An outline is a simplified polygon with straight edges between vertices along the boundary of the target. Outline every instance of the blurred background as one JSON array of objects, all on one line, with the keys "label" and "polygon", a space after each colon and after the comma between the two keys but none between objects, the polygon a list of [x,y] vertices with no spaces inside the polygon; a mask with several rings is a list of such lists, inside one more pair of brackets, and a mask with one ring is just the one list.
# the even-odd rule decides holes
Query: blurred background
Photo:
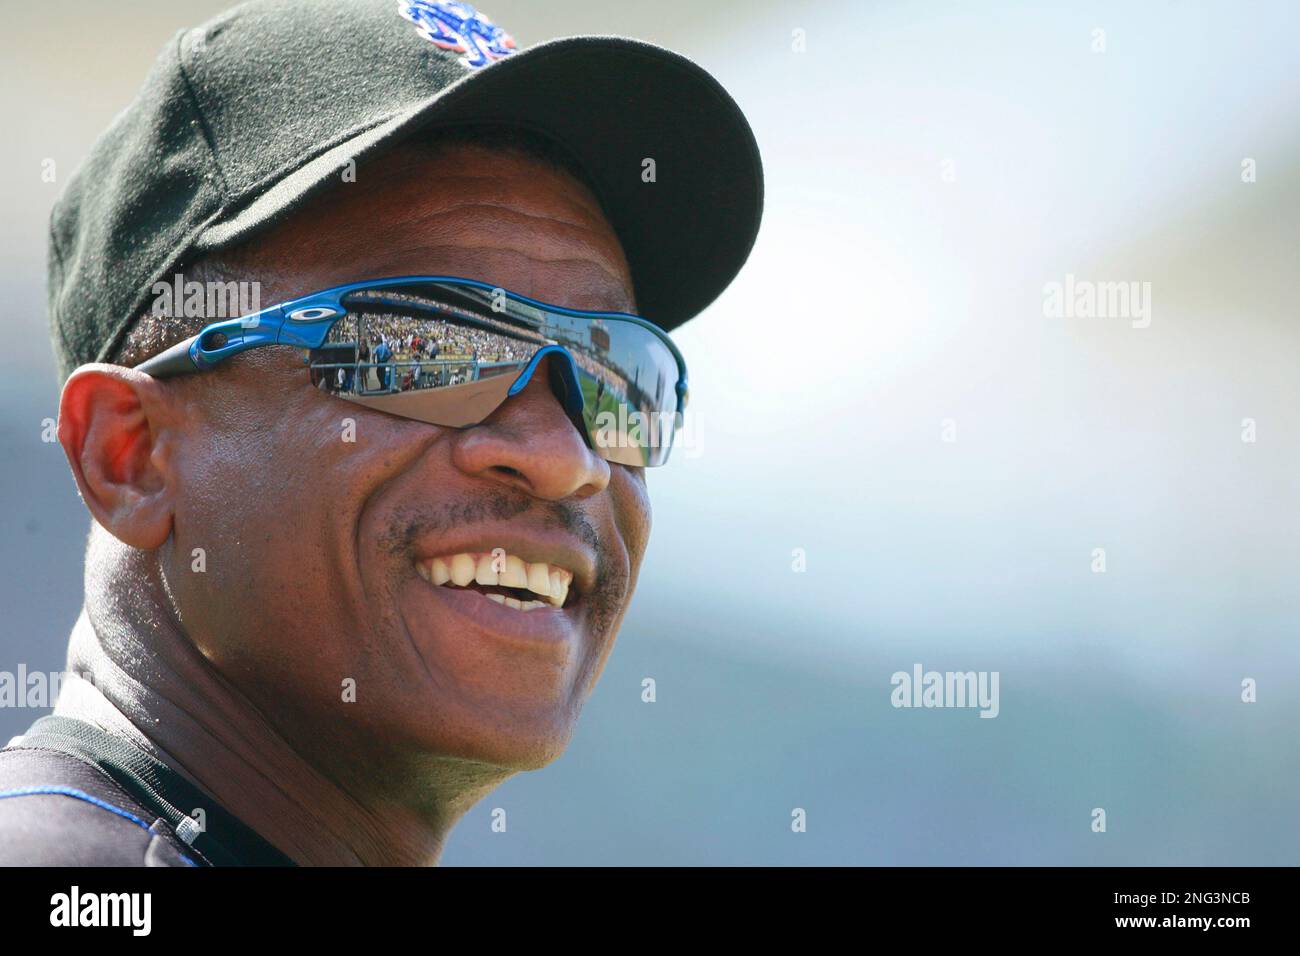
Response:
[{"label": "blurred background", "polygon": [[[515,778],[477,806],[452,834],[444,864],[1300,864],[1300,508],[1300,341],[1295,292],[1300,234],[1300,10],[1294,3],[1166,2],[627,2],[483,0],[485,11],[524,44],[571,33],[627,34],[678,49],[713,72],[747,112],[765,157],[768,196],[763,231],[743,275],[707,313],[675,335],[691,366],[695,443],[650,477],[657,523],[634,605],[569,751],[549,769]],[[220,0],[116,0],[64,10],[4,0],[0,254],[6,345],[0,352],[0,608],[0,670],[59,670],[81,599],[86,517],[59,446],[41,442],[42,420],[56,416],[58,385],[45,327],[45,230],[51,204],[95,137],[131,99],[163,42],[230,5]],[[1000,673],[1000,715],[891,707],[892,673],[928,669]],[[1044,286],[1067,279],[1151,283],[1151,320],[1046,317]],[[0,707],[0,741],[22,731],[40,712]],[[490,832],[492,808],[507,808],[509,833]],[[1090,830],[1095,807],[1107,810],[1107,833]],[[807,833],[791,832],[793,809],[807,811]],[[1241,702],[1245,678],[1258,682],[1258,702]],[[643,679],[655,679],[657,702],[641,701]],[[58,182],[42,182],[42,162],[53,158]]]}]

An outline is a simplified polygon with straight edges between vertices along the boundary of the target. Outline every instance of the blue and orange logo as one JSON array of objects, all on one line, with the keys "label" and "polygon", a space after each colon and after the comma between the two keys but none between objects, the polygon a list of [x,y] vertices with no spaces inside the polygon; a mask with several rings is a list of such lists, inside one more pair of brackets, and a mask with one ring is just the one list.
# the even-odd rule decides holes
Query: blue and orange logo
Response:
[{"label": "blue and orange logo", "polygon": [[516,43],[510,35],[469,4],[452,0],[400,0],[398,7],[399,13],[415,25],[422,36],[442,49],[463,54],[461,61],[467,68],[478,69],[516,52]]}]

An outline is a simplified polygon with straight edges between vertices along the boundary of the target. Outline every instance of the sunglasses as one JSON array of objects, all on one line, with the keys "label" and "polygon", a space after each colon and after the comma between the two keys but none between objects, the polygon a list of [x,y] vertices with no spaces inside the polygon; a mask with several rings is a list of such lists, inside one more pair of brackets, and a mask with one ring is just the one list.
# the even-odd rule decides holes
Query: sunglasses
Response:
[{"label": "sunglasses", "polygon": [[330,395],[390,414],[446,427],[464,428],[481,423],[508,399],[525,388],[548,355],[548,381],[566,413],[594,452],[610,462],[640,467],[665,464],[688,398],[685,361],[666,333],[644,319],[630,314],[573,310],[540,302],[469,278],[412,276],[363,281],[316,292],[239,318],[218,321],[136,367],[157,379],[210,370],[234,355],[264,345],[288,345],[304,351],[311,385]]}]

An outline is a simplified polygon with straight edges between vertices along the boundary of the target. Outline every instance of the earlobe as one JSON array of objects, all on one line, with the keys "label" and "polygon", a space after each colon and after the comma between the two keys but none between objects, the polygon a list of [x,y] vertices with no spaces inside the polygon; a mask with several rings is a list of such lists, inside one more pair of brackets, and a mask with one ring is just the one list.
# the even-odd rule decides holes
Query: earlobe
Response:
[{"label": "earlobe", "polygon": [[154,550],[165,542],[171,531],[173,511],[173,481],[165,451],[158,442],[168,404],[160,384],[147,375],[124,367],[95,363],[79,367],[65,383],[60,401],[58,435],[87,508],[103,527],[126,544],[142,550]]}]

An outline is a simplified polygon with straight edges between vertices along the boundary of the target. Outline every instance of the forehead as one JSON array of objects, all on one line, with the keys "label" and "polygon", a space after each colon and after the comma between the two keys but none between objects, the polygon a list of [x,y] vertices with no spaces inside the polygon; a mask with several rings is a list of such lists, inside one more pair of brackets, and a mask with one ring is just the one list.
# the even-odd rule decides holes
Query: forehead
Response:
[{"label": "forehead", "polygon": [[361,279],[411,274],[439,274],[473,278],[550,303],[580,309],[635,312],[633,284],[621,244],[590,190],[568,173],[532,156],[475,145],[455,145],[437,150],[404,145],[357,166],[353,182],[342,178],[288,219],[221,258],[225,271],[262,281],[262,301],[267,302]]}]

